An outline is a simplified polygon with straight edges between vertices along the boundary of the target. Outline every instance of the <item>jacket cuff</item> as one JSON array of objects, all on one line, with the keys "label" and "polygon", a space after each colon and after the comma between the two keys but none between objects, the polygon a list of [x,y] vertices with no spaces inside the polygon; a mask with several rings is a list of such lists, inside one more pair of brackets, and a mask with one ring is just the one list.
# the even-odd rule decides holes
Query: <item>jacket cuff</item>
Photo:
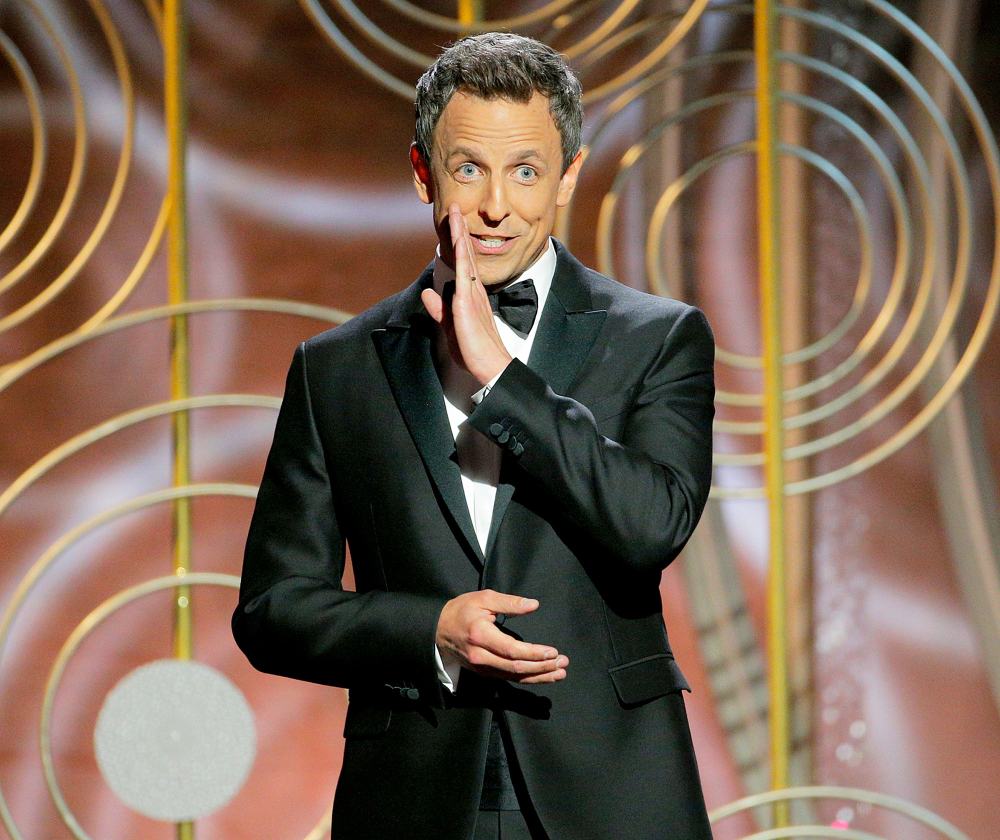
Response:
[{"label": "jacket cuff", "polygon": [[524,424],[519,418],[531,416],[534,411],[541,410],[547,396],[552,393],[545,381],[520,360],[514,359],[508,364],[486,396],[469,416],[469,424],[500,446],[505,448],[515,457],[520,457],[531,444],[531,439]]}]

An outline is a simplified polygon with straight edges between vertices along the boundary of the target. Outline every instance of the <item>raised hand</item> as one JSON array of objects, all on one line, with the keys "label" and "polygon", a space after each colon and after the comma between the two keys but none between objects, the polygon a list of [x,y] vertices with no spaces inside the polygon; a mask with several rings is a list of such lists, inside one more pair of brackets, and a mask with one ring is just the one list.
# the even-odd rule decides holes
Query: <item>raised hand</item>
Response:
[{"label": "raised hand", "polygon": [[569,659],[550,646],[518,641],[496,627],[497,614],[518,615],[533,612],[539,605],[537,600],[485,590],[462,594],[446,603],[439,618],[436,640],[439,650],[455,655],[465,668],[489,676],[525,684],[557,682],[566,677]]},{"label": "raised hand", "polygon": [[486,384],[504,369],[512,358],[504,346],[496,326],[485,289],[477,274],[475,260],[467,225],[456,203],[449,207],[449,224],[455,261],[455,292],[449,306],[432,288],[422,291],[421,299],[430,316],[445,329],[452,357],[482,384]]}]

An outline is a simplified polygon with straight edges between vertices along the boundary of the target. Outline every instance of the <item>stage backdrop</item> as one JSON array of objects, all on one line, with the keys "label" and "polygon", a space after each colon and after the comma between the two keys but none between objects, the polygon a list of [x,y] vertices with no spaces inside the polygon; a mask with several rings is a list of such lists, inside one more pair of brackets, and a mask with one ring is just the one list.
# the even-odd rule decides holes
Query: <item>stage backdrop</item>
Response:
[{"label": "stage backdrop", "polygon": [[[1000,533],[995,476],[1000,447],[997,229],[1000,180],[995,142],[1000,11],[978,0],[790,0],[786,5],[695,0],[479,2],[475,0],[240,0],[11,0],[0,5],[0,831],[13,838],[324,838],[341,756],[346,693],[256,674],[229,635],[245,533],[293,347],[410,283],[434,254],[431,217],[414,196],[406,156],[412,133],[412,84],[442,44],[466,32],[505,28],[542,38],[567,54],[586,86],[588,158],[574,205],[560,217],[558,234],[582,259],[634,287],[695,302],[705,310],[719,339],[715,489],[700,530],[661,584],[673,645],[695,691],[687,700],[705,789],[720,840],[746,836],[778,819],[899,838],[1000,837],[995,781],[1000,777]],[[791,814],[746,802],[723,806],[772,789],[791,789]]]}]

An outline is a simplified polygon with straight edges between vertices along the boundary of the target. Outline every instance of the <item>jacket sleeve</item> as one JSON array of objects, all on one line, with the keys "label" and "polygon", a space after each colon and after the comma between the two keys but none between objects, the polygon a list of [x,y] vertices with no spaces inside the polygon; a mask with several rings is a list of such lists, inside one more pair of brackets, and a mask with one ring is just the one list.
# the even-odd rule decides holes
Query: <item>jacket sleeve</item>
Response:
[{"label": "jacket sleeve", "polygon": [[579,401],[554,393],[542,378],[518,360],[511,362],[471,416],[469,423],[507,449],[516,462],[515,488],[528,484],[574,532],[600,549],[605,561],[641,575],[660,571],[677,556],[696,526],[710,491],[714,384],[713,377],[714,343],[708,323],[700,311],[690,306],[670,327],[657,354],[640,379],[617,441],[601,435],[593,413]]},{"label": "jacket sleeve", "polygon": [[239,601],[232,620],[233,634],[239,646],[257,670],[339,687],[384,686],[402,691],[412,687],[427,691],[429,701],[441,691],[435,676],[434,644],[437,621],[445,599],[400,592],[371,591],[360,593],[345,591],[342,586],[345,558],[345,541],[335,515],[330,475],[312,413],[304,344],[296,350],[287,378],[286,388],[247,539]]}]

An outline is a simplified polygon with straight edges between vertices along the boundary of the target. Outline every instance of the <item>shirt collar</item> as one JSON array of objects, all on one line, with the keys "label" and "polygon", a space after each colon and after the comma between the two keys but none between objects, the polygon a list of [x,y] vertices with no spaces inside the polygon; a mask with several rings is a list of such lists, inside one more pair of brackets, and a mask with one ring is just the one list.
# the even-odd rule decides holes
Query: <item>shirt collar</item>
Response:
[{"label": "shirt collar", "polygon": [[[557,257],[552,238],[547,239],[547,247],[537,260],[507,285],[513,285],[529,278],[533,281],[538,299],[538,312],[540,316],[551,288],[557,261]],[[445,284],[455,279],[454,270],[441,259],[439,245],[434,262],[433,285],[435,290],[440,294]],[[534,325],[538,323],[537,317]]]}]

